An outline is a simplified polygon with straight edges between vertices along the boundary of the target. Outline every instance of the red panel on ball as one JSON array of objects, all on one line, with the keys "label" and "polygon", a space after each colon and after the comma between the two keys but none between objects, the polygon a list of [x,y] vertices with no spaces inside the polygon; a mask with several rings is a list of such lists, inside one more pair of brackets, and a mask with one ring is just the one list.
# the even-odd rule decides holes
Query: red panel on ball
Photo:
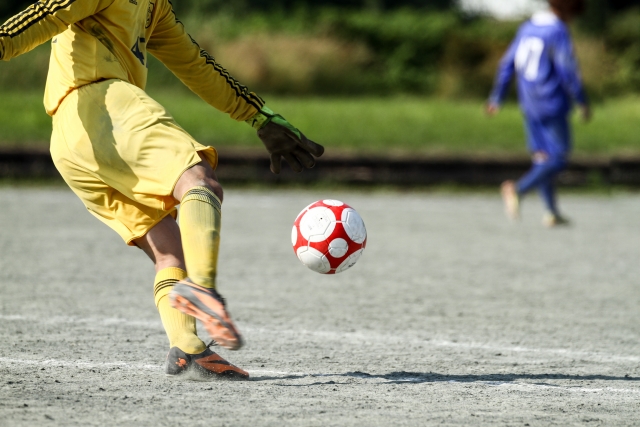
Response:
[{"label": "red panel on ball", "polygon": [[359,258],[366,245],[366,231],[363,221],[357,212],[347,204],[336,200],[325,199],[313,203],[306,207],[296,218],[292,232],[292,242],[294,251],[302,263],[312,270],[325,274],[333,274],[344,271],[354,265]]}]

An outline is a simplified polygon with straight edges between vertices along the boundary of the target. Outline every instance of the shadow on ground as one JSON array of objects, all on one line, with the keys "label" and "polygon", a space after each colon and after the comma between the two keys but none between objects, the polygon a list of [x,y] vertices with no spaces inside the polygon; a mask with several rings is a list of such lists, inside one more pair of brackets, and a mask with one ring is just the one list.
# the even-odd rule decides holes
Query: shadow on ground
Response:
[{"label": "shadow on ground", "polygon": [[[312,377],[341,377],[365,379],[374,379],[387,380],[383,384],[414,384],[444,382],[478,383],[498,384],[515,382],[519,380],[547,381],[552,380],[587,381],[640,381],[640,377],[623,376],[587,375],[545,374],[494,374],[472,375],[450,375],[434,373],[407,372],[403,371],[377,375],[359,371],[340,374],[330,374],[290,375],[279,377],[272,376],[252,377],[252,381],[294,380]],[[318,385],[346,384],[331,380],[326,382],[316,382],[309,384],[277,384],[283,386],[304,387]],[[553,386],[555,384],[543,384]]]}]

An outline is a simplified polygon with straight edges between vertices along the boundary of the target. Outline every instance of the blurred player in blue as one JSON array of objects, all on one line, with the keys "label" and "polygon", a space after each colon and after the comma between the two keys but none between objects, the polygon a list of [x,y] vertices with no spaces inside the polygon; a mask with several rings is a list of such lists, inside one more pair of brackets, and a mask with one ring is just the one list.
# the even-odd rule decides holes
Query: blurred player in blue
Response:
[{"label": "blurred player in blue", "polygon": [[568,224],[568,220],[560,214],[556,201],[556,176],[566,168],[571,148],[571,131],[568,118],[573,102],[577,104],[585,121],[590,120],[591,112],[583,86],[574,53],[572,42],[567,24],[585,11],[585,0],[549,0],[550,10],[539,12],[521,26],[515,38],[500,63],[495,84],[487,105],[487,114],[493,115],[497,114],[508,91],[511,78],[516,75],[519,103],[524,115],[528,146],[531,153],[533,166],[518,182],[507,181],[502,184],[501,190],[507,215],[511,220],[519,219],[519,207],[521,198],[531,190],[538,189],[545,205],[546,211],[542,222],[549,227]]}]

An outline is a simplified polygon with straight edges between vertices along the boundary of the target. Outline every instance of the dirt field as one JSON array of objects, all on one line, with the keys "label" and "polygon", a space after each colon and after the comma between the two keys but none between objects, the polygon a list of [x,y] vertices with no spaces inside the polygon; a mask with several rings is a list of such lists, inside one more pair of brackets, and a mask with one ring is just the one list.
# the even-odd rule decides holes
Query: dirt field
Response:
[{"label": "dirt field", "polygon": [[[541,228],[539,202],[533,197],[525,204],[524,221],[514,226],[503,219],[499,198],[489,195],[457,195],[264,191],[228,190],[225,201],[219,287],[248,343],[240,352],[219,351],[223,356],[251,373],[252,381],[181,381],[165,378],[162,367],[168,344],[152,301],[153,268],[141,251],[125,246],[115,234],[88,213],[67,189],[4,189],[0,194],[0,426],[265,426],[338,426],[507,425],[511,426],[640,425],[640,196],[564,196],[562,206],[575,223],[574,227],[552,231]],[[289,240],[292,222],[302,207],[319,198],[338,198],[358,209],[369,231],[368,249],[355,267],[339,276],[323,276],[306,269],[294,256]]]}]

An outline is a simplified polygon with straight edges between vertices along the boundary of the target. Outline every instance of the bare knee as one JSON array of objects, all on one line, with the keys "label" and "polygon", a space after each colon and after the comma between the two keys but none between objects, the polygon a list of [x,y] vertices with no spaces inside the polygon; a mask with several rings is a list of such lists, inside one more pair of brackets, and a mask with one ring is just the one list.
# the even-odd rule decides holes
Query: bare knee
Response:
[{"label": "bare knee", "polygon": [[205,187],[209,189],[222,201],[223,199],[223,191],[222,187],[218,181],[214,171],[208,163],[209,162],[203,161],[185,171],[179,179],[174,189],[173,196],[179,203],[186,193],[194,187]]},{"label": "bare knee", "polygon": [[216,180],[212,180],[209,184],[208,186],[214,193],[219,199],[221,203],[223,201],[224,193],[223,189],[219,182]]},{"label": "bare knee", "polygon": [[203,187],[207,188],[213,192],[219,199],[222,203],[224,193],[221,185],[215,178],[209,177],[203,177],[205,178],[194,180],[190,180],[191,184],[187,185],[179,200],[181,200],[188,191],[195,187]]}]

